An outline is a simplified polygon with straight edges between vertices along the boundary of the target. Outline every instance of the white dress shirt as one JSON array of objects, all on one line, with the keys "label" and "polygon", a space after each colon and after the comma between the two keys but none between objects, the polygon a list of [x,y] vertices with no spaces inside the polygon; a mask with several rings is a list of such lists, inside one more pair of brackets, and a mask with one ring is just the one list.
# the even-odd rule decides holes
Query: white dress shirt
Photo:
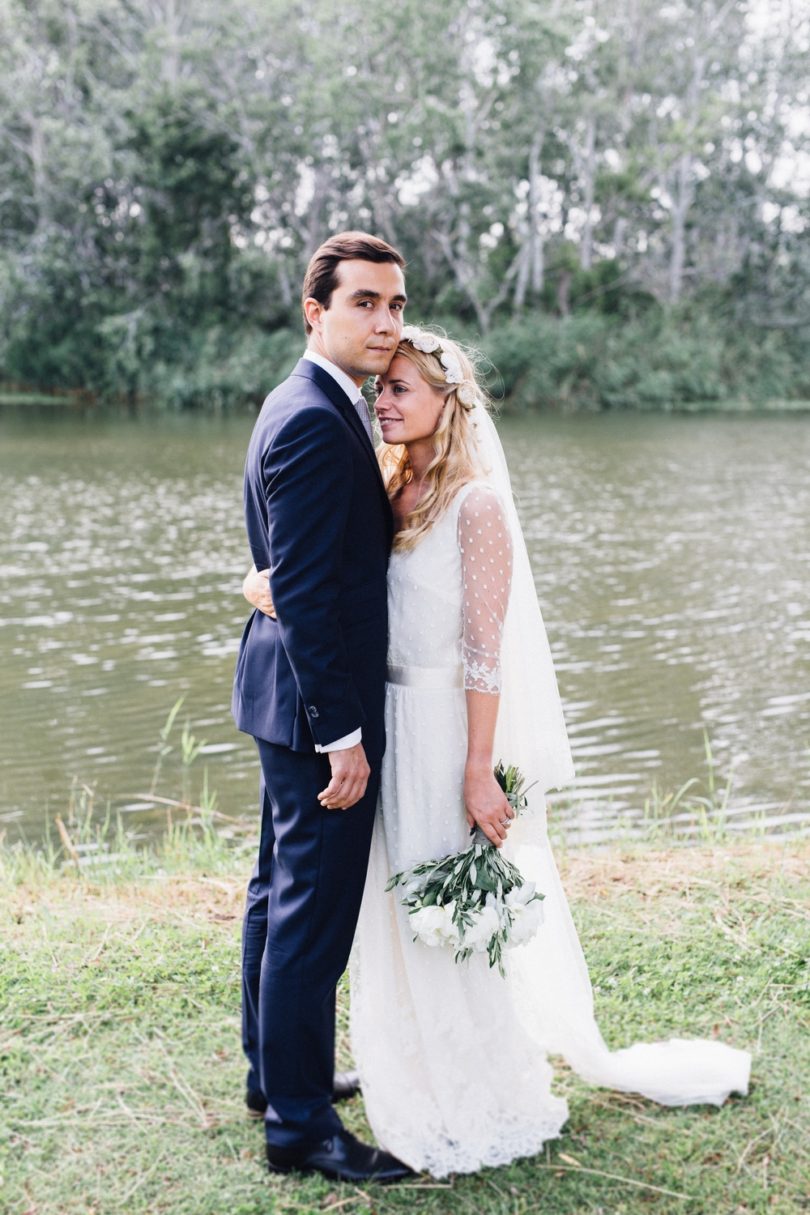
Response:
[{"label": "white dress shirt", "polygon": [[[359,388],[349,376],[332,362],[316,352],[306,348],[303,357],[319,366],[333,378],[353,403],[357,406],[358,399],[363,401],[363,408],[365,408],[365,403]],[[314,744],[316,752],[325,753],[337,750],[346,749],[357,744],[362,741],[362,729],[359,727],[349,734],[325,745]]]}]

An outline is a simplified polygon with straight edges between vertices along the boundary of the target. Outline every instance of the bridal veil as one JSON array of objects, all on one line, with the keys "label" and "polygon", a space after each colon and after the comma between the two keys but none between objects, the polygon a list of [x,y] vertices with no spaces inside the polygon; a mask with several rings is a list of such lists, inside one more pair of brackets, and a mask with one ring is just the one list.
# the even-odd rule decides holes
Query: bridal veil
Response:
[{"label": "bridal veil", "polygon": [[751,1055],[715,1040],[677,1039],[653,1043],[637,1043],[623,1050],[609,1051],[596,1024],[589,973],[548,840],[543,793],[571,782],[573,766],[552,659],[501,442],[488,411],[479,402],[471,413],[483,478],[499,493],[509,522],[513,554],[512,586],[504,626],[501,657],[501,694],[494,756],[519,767],[529,783],[536,782],[529,794],[529,806],[511,830],[507,853],[544,895],[544,925],[530,942],[509,953],[517,1014],[531,1038],[547,1052],[560,1055],[588,1083],[641,1094],[661,1104],[674,1106],[698,1103],[721,1104],[731,1092],[747,1093]]}]

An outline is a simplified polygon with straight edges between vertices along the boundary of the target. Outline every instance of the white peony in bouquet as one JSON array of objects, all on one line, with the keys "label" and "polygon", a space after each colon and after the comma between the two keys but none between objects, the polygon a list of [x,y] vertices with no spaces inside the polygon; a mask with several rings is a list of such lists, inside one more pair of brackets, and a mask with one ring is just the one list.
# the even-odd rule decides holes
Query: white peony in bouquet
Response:
[{"label": "white peony in bouquet", "polygon": [[[525,882],[518,869],[502,855],[476,827],[471,845],[463,851],[435,861],[423,862],[406,871],[393,875],[385,888],[404,887],[402,904],[408,911],[415,938],[430,946],[449,946],[455,950],[455,962],[462,962],[477,952],[487,952],[490,966],[496,966],[504,976],[503,949],[525,943],[533,937],[543,921],[542,894],[536,891],[534,883]],[[525,781],[518,768],[499,763],[493,772],[516,815],[527,806]]]}]

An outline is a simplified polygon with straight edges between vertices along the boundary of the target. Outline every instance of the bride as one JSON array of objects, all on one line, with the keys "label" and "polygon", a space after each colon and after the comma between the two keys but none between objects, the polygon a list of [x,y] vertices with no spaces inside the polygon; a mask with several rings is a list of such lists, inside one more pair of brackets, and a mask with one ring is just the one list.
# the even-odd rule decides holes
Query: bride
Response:
[{"label": "bride", "polygon": [[[471,360],[455,342],[426,330],[407,326],[387,373],[378,379],[376,409],[384,443],[379,456],[398,529],[388,571],[389,657],[381,795],[351,967],[351,1037],[369,1123],[380,1143],[413,1168],[442,1177],[533,1155],[560,1132],[568,1114],[566,1101],[550,1092],[553,1075],[547,1054],[559,1054],[587,1082],[644,1095],[662,1104],[722,1103],[731,1092],[747,1093],[750,1055],[716,1041],[676,1039],[609,1052],[596,1023],[588,971],[548,842],[543,792],[569,782],[573,772],[554,671],[502,449]],[[476,823],[543,894],[544,924],[531,941],[506,953],[506,978],[480,953],[457,965],[450,950],[416,941],[398,890],[385,891],[391,874],[465,848]],[[497,759],[519,767],[530,784],[529,806],[517,821],[492,773]],[[252,573],[244,585],[249,601],[269,612],[266,575]]]}]

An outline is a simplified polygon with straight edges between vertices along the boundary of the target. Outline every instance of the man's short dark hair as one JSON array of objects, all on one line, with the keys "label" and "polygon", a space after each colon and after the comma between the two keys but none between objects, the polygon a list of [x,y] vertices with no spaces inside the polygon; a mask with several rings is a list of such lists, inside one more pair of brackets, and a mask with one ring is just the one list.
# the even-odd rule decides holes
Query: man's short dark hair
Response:
[{"label": "man's short dark hair", "polygon": [[[343,260],[362,260],[378,263],[390,262],[404,268],[405,260],[398,250],[383,240],[362,231],[347,231],[333,235],[318,248],[310,260],[304,279],[302,293],[302,305],[309,298],[313,298],[328,310],[332,294],[338,284],[338,265]],[[304,314],[304,324],[307,335],[311,333],[311,327]]]}]

